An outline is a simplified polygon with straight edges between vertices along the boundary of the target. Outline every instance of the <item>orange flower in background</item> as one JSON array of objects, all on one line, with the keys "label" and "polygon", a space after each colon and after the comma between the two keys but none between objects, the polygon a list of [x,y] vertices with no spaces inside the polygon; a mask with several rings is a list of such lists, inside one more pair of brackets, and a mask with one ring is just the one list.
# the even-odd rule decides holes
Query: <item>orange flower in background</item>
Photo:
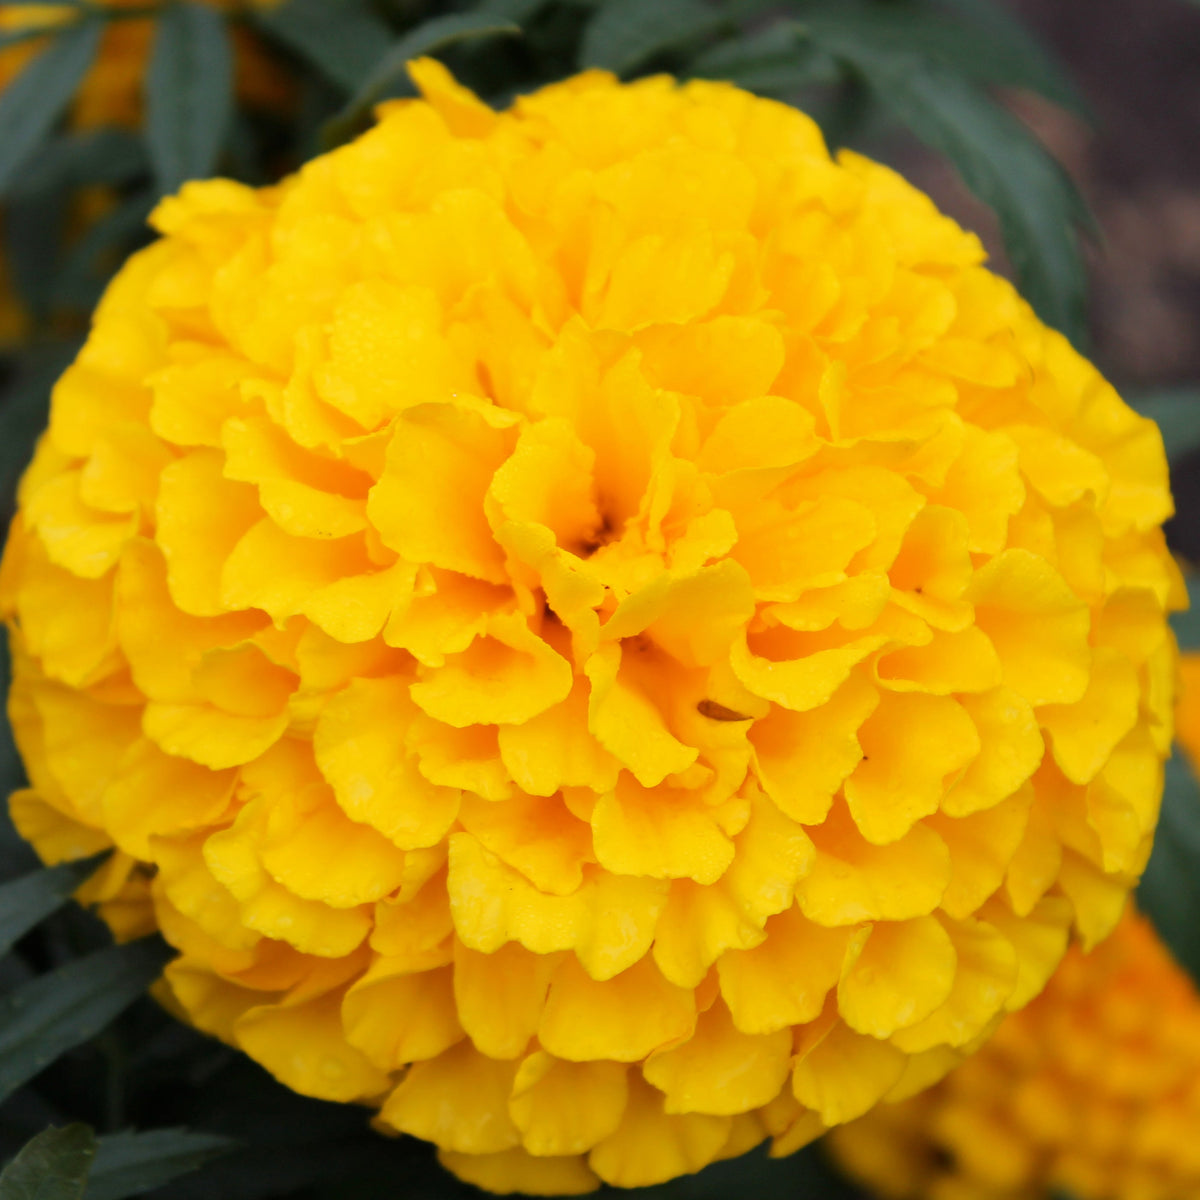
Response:
[{"label": "orange flower in background", "polygon": [[772,1138],[776,1154],[940,1077],[1045,985],[1075,928],[1089,945],[1109,934],[1149,853],[1171,734],[1175,649],[1164,616],[1184,595],[1159,527],[1171,510],[1160,434],[982,263],[982,247],[889,170],[849,153],[831,160],[811,120],[727,85],[585,74],[492,112],[429,60],[411,67],[425,99],[385,105],[378,127],[273,189],[193,183],[155,214],[162,240],[130,261],[103,299],[89,343],[55,390],[50,429],[25,480],[0,579],[16,665],[10,711],[32,786],[12,798],[13,820],[47,860],[118,846],[92,893],[121,934],[158,926],[180,953],[166,975],[174,1007],[306,1094],[378,1106],[380,1126],[434,1141],[453,1171],[488,1188],[558,1193],[659,1182]]},{"label": "orange flower in background", "polygon": [[1043,994],[1023,1011],[1009,1018],[985,1048],[931,1091],[897,1106],[884,1106],[858,1122],[831,1132],[827,1145],[849,1174],[890,1200],[1034,1200],[1062,1189],[1079,1200],[1182,1200],[1200,1195],[1200,997],[1190,979],[1171,959],[1146,920],[1130,910],[1111,939],[1087,955],[1074,948]]}]

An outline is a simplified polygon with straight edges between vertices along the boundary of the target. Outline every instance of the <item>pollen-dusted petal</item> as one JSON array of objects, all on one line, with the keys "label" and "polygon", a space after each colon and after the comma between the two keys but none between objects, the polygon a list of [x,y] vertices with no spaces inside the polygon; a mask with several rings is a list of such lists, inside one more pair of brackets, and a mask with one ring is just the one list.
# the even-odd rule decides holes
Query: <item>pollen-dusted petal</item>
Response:
[{"label": "pollen-dusted petal", "polygon": [[696,1015],[692,992],[669,983],[648,956],[621,973],[603,981],[593,980],[572,956],[562,961],[553,978],[537,1035],[542,1047],[557,1057],[577,1062],[607,1059],[619,1062],[636,1062],[658,1048],[686,1039],[694,1030]]},{"label": "pollen-dusted petal", "polygon": [[468,948],[456,941],[454,955],[454,1002],[463,1028],[477,1049],[491,1058],[511,1059],[523,1056],[538,1030],[549,985],[558,965],[556,956],[534,954],[515,942],[507,944],[492,954],[483,954]]},{"label": "pollen-dusted petal", "polygon": [[347,1041],[358,1050],[380,1071],[391,1072],[414,1063],[436,1058],[466,1037],[455,1010],[452,979],[454,969],[451,965],[420,972],[405,971],[404,963],[382,956],[346,992],[341,1005],[341,1019]]},{"label": "pollen-dusted petal", "polygon": [[958,774],[979,753],[981,744],[976,728],[964,708],[951,696],[883,693],[880,702],[858,731],[863,758],[844,784],[845,798],[858,827],[868,841],[883,846],[905,835],[917,820],[936,811]]},{"label": "pollen-dusted petal", "polygon": [[1008,549],[978,570],[967,594],[976,607],[976,622],[994,645],[999,656],[1005,685],[1017,692],[1032,705],[1076,703],[1086,694],[1092,657],[1088,646],[1089,616],[1086,605],[1076,597],[1051,565],[1026,550]]},{"label": "pollen-dusted petal", "polygon": [[907,1057],[888,1042],[854,1032],[839,1020],[827,1032],[798,1054],[792,1077],[794,1095],[801,1104],[818,1114],[826,1126],[833,1126],[854,1119],[873,1107],[901,1078]]},{"label": "pollen-dusted petal", "polygon": [[414,1064],[399,1085],[386,1099],[379,1113],[380,1121],[396,1130],[429,1140],[449,1150],[469,1154],[495,1153],[518,1145],[521,1135],[508,1116],[507,1103],[517,1068],[516,1062],[491,1060],[481,1054],[465,1039],[436,1058]]},{"label": "pollen-dusted petal", "polygon": [[530,628],[518,613],[494,616],[487,623],[487,634],[458,655],[449,656],[445,666],[432,669],[410,688],[413,701],[433,718],[457,727],[478,724],[520,724],[563,700],[571,691],[573,676],[570,664]]},{"label": "pollen-dusted petal", "polygon": [[629,1100],[620,1127],[594,1148],[588,1156],[588,1164],[604,1182],[617,1187],[637,1187],[648,1186],[697,1171],[716,1159],[727,1139],[731,1128],[731,1118],[698,1113],[666,1114],[663,1095],[632,1073],[629,1086]]},{"label": "pollen-dusted petal", "polygon": [[411,710],[408,680],[401,676],[382,679],[358,679],[326,706],[319,717],[313,737],[314,753],[322,774],[333,788],[339,804],[350,818],[373,826],[403,849],[432,846],[442,839],[457,815],[460,792],[430,783],[421,775],[396,734],[396,721]]},{"label": "pollen-dusted petal", "polygon": [[[508,1106],[510,1116],[521,1132],[522,1143],[527,1151],[538,1156],[581,1154],[615,1132],[621,1122],[629,1094],[628,1067],[614,1062],[571,1062],[556,1058],[542,1050],[536,1050],[523,1060],[517,1072]],[[588,1095],[588,1105],[579,1105],[572,1101],[580,1094]]]},{"label": "pollen-dusted petal", "polygon": [[838,1012],[850,1028],[875,1038],[885,1038],[924,1019],[948,998],[954,981],[957,959],[953,942],[940,922],[930,915],[901,922],[880,922],[859,932],[851,939],[838,987]]},{"label": "pollen-dusted petal", "polygon": [[680,1046],[651,1054],[643,1069],[646,1080],[665,1094],[664,1113],[697,1112],[733,1116],[769,1102],[780,1090],[789,1074],[793,1040],[789,1029],[767,1034],[750,1034],[737,1030],[724,1004],[717,1002],[699,1017],[694,1035]]},{"label": "pollen-dusted petal", "polygon": [[599,1185],[599,1180],[578,1155],[548,1157],[532,1155],[520,1147],[490,1154],[465,1154],[450,1150],[438,1150],[438,1160],[459,1179],[490,1192],[503,1195],[517,1193],[524,1195],[555,1197],[581,1195],[594,1191]]},{"label": "pollen-dusted petal", "polygon": [[863,758],[857,732],[878,703],[878,693],[861,674],[855,673],[837,690],[825,705],[801,714],[777,707],[753,725],[748,736],[754,747],[757,775],[765,791],[784,813],[802,824],[816,824],[823,821],[841,784]]},{"label": "pollen-dusted petal", "polygon": [[818,850],[812,869],[797,885],[796,894],[801,909],[808,918],[824,926],[840,926],[875,920],[906,920],[932,912],[940,903],[950,882],[952,867],[948,846],[933,830],[918,822],[901,838],[884,846],[867,842],[843,805],[836,805],[824,825],[808,830]]},{"label": "pollen-dusted petal", "polygon": [[239,1043],[279,1079],[294,1090],[322,1099],[348,1101],[374,1096],[387,1087],[387,1075],[373,1066],[364,1055],[345,1040],[340,1017],[341,996],[334,992],[300,1004],[290,1005],[266,1005],[248,1010],[235,1023],[234,1036]]},{"label": "pollen-dusted petal", "polygon": [[809,920],[795,906],[767,920],[764,940],[755,948],[729,950],[717,963],[721,994],[729,1008],[735,1025],[746,1034],[772,1033],[787,1027],[807,1024],[820,1016],[828,992],[837,984],[852,931],[847,929],[828,929]]},{"label": "pollen-dusted petal", "polygon": [[595,856],[602,866],[617,875],[642,875],[657,879],[690,878],[701,884],[714,884],[734,860],[735,846],[721,828],[713,812],[692,792],[683,789],[647,788],[621,778],[613,791],[600,797],[591,815]]}]

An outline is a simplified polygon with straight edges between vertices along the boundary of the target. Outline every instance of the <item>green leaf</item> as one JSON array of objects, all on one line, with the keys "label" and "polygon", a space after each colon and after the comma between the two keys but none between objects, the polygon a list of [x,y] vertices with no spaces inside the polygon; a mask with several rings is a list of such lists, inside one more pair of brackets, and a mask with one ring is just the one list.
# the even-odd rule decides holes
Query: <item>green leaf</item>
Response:
[{"label": "green leaf", "polygon": [[108,856],[107,851],[102,854],[41,870],[0,886],[0,955],[8,953],[15,942],[43,919],[59,908]]},{"label": "green leaf", "polygon": [[67,107],[94,58],[104,24],[102,18],[89,16],[67,27],[0,92],[0,195],[7,191],[28,155],[48,134]]},{"label": "green leaf", "polygon": [[133,943],[109,947],[70,962],[35,979],[0,998],[0,1101],[67,1051],[93,1037],[150,986],[172,954],[158,938],[148,938]]},{"label": "green leaf", "polygon": [[1077,226],[1087,220],[1087,209],[1066,172],[1015,117],[966,80],[931,59],[893,51],[885,42],[870,44],[842,27],[840,21],[823,16],[804,22],[813,39],[864,77],[874,93],[919,139],[951,160],[968,187],[996,212],[1020,289],[1041,318],[1080,345],[1086,334],[1086,278],[1078,243]]},{"label": "green leaf", "polygon": [[1153,851],[1136,894],[1138,906],[1154,925],[1159,935],[1176,960],[1200,986],[1200,787],[1179,750],[1166,765],[1163,801]]},{"label": "green leaf", "polygon": [[885,42],[891,53],[916,54],[934,59],[963,76],[985,83],[1020,87],[1040,94],[1053,102],[1085,116],[1088,106],[1056,60],[1014,18],[1008,17],[998,25],[976,14],[974,21],[952,18],[927,1],[907,4],[854,3],[841,0],[835,13],[825,8],[813,10],[817,20],[835,21],[840,30],[872,47]]},{"label": "green leaf", "polygon": [[48,1128],[30,1140],[7,1166],[0,1177],[0,1200],[82,1200],[89,1172],[96,1150],[96,1138],[91,1128],[84,1124],[74,1124],[61,1128]]},{"label": "green leaf", "polygon": [[1169,461],[1173,464],[1200,447],[1200,387],[1183,387],[1128,395],[1124,398],[1135,410],[1155,421],[1160,429]]},{"label": "green leaf", "polygon": [[808,85],[836,83],[841,75],[836,61],[809,42],[801,24],[784,20],[759,31],[720,42],[700,54],[689,63],[686,74],[690,77],[726,80],[752,91],[773,95],[788,94]]},{"label": "green leaf", "polygon": [[282,5],[255,14],[255,19],[260,27],[281,43],[313,64],[331,81],[347,93],[353,94],[368,76],[392,37],[390,29],[371,12],[369,5],[358,0],[289,0]]},{"label": "green leaf", "polygon": [[327,124],[322,137],[327,145],[335,145],[349,138],[373,105],[406,78],[406,66],[412,59],[438,51],[459,41],[483,37],[505,35],[521,35],[520,25],[498,19],[486,13],[446,15],[432,18],[415,27],[393,44],[361,85],[345,108]]},{"label": "green leaf", "polygon": [[120,1200],[141,1194],[197,1169],[209,1161],[234,1149],[239,1144],[229,1138],[183,1129],[165,1129],[136,1133],[125,1133],[101,1137],[86,1191],[86,1200]]},{"label": "green leaf", "polygon": [[1182,651],[1200,651],[1200,578],[1192,576],[1185,576],[1189,597],[1189,609],[1183,612],[1175,612],[1170,615],[1170,623]]},{"label": "green leaf", "polygon": [[188,0],[180,0],[167,6],[158,19],[151,56],[146,75],[146,131],[149,153],[161,194],[173,193],[187,180],[212,175],[229,130],[233,112],[233,56],[224,16],[214,9]]},{"label": "green leaf", "polygon": [[481,0],[474,6],[477,12],[506,21],[521,24],[535,17],[547,4],[549,0]]},{"label": "green leaf", "polygon": [[585,27],[579,54],[579,65],[584,68],[601,66],[623,76],[655,55],[683,44],[699,40],[724,28],[729,22],[727,15],[710,5],[693,0],[611,0],[600,8]]}]

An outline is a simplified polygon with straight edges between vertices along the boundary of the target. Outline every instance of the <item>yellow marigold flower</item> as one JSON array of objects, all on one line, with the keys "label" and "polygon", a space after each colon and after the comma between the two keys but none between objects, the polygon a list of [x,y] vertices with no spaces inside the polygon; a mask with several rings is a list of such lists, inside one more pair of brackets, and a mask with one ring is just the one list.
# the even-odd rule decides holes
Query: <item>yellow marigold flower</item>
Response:
[{"label": "yellow marigold flower", "polygon": [[1089,944],[1109,933],[1149,852],[1169,743],[1176,652],[1163,615],[1183,594],[1159,527],[1171,510],[1160,434],[982,263],[982,247],[889,170],[849,153],[832,161],[809,118],[724,84],[582,75],[492,112],[429,60],[411,67],[425,99],[387,104],[375,129],[272,189],[193,183],[155,214],[162,240],[131,260],[103,299],[89,343],[55,390],[50,429],[26,478],[0,581],[17,663],[11,710],[32,783],[11,802],[16,823],[48,859],[117,843],[105,885],[122,931],[155,922],[181,954],[167,970],[172,1005],[306,1094],[379,1106],[379,1125],[437,1142],[450,1169],[490,1189],[559,1193],[663,1181],[771,1137],[777,1153],[936,1079],[1045,984],[1075,927]]},{"label": "yellow marigold flower", "polygon": [[1088,955],[1074,947],[1043,994],[1021,1012],[1010,1017],[985,1049],[930,1091],[896,1106],[884,1105],[860,1120],[831,1132],[827,1145],[851,1175],[891,1200],[1030,1200],[1061,1189],[1081,1200],[1179,1200],[1200,1195],[1200,1088],[1200,996],[1186,974],[1174,963],[1145,919],[1130,910],[1111,938]]},{"label": "yellow marigold flower", "polygon": [[[111,125],[136,126],[141,120],[144,77],[151,50],[155,23],[151,16],[138,15],[111,20],[106,27],[93,65],[85,76],[73,105],[71,121],[76,128],[85,129]],[[282,71],[273,64],[247,30],[235,29],[237,86],[240,97],[249,105],[276,109],[289,103],[292,91]],[[79,8],[50,2],[0,6],[0,32],[14,32],[44,27],[50,30],[79,17]],[[35,38],[0,48],[0,90],[7,86],[33,56],[45,48],[45,39]],[[280,0],[205,0],[214,7],[226,10],[270,7]],[[96,0],[101,8],[146,10],[146,0]]]}]

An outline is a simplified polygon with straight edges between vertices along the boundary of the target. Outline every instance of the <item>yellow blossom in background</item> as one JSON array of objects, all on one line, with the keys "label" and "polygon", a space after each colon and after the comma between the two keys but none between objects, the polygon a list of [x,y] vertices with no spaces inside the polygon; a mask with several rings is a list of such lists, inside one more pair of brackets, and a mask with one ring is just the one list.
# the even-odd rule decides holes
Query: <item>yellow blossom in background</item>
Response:
[{"label": "yellow blossom in background", "polygon": [[722,84],[584,74],[492,112],[429,60],[411,66],[425,99],[386,104],[376,128],[267,191],[220,181],[189,185],[154,216],[163,239],[131,260],[105,295],[89,342],[55,389],[50,428],[26,477],[0,580],[16,666],[10,711],[32,784],[11,801],[15,822],[47,860],[118,846],[91,894],[123,935],[157,925],[180,953],[165,973],[171,1006],[305,1094],[377,1106],[379,1127],[434,1141],[450,1169],[485,1188],[558,1194],[663,1181],[772,1138],[775,1153],[933,1082],[1043,988],[1075,929],[1089,946],[1109,934],[1149,853],[1171,734],[1175,651],[1164,616],[1184,595],[1159,527],[1171,510],[1160,434],[983,264],[982,247],[889,170],[847,152],[833,162],[808,117]]},{"label": "yellow blossom in background", "polygon": [[1087,955],[1074,948],[1043,994],[1026,1009],[1008,1019],[987,1047],[931,1091],[896,1106],[884,1105],[859,1121],[831,1132],[827,1144],[846,1172],[890,1200],[1044,1200],[1060,1189],[1079,1200],[1187,1200],[1200,1194],[1200,997],[1190,979],[1171,959],[1146,920],[1131,910],[1108,941]]}]

